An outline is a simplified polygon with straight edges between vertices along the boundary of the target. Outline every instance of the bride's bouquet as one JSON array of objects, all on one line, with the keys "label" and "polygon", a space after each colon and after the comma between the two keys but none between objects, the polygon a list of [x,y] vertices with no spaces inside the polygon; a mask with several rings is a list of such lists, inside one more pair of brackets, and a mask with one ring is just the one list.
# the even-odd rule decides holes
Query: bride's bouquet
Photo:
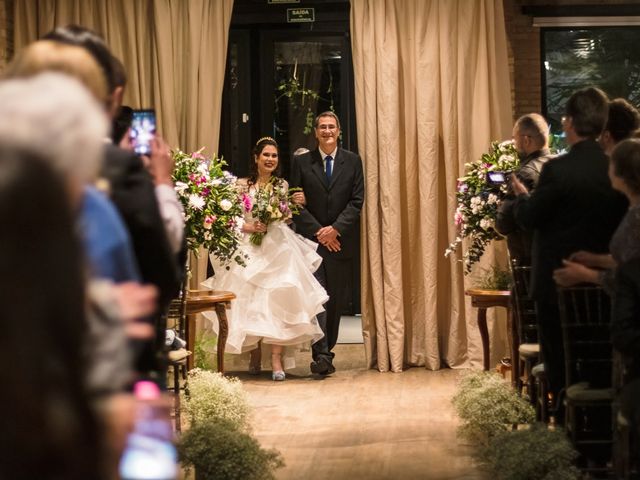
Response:
[{"label": "bride's bouquet", "polygon": [[[300,191],[300,188],[287,188],[287,184],[283,179],[276,177],[271,177],[270,181],[262,187],[257,189],[253,199],[245,193],[241,199],[246,212],[251,212],[253,217],[260,222],[266,225],[278,221],[285,221],[291,218],[292,215],[299,213],[299,207],[291,200],[291,194],[296,191]],[[255,232],[250,235],[250,242],[257,246],[261,245],[263,239],[267,232]]]},{"label": "bride's bouquet", "polygon": [[242,236],[243,214],[236,187],[236,177],[222,169],[227,164],[221,159],[204,157],[201,150],[188,154],[181,151],[173,152],[175,167],[173,177],[176,191],[185,211],[185,232],[188,247],[195,252],[202,246],[215,255],[221,263],[227,265],[232,261],[244,266],[245,257],[237,249]]},{"label": "bride's bouquet", "polygon": [[479,261],[486,247],[491,241],[503,238],[494,228],[499,204],[507,192],[507,183],[491,183],[491,173],[502,174],[503,179],[507,179],[509,174],[518,168],[519,164],[518,153],[512,141],[500,142],[492,142],[489,152],[483,154],[479,160],[465,164],[465,175],[457,179],[457,186],[456,197],[458,205],[454,217],[454,221],[459,233],[454,242],[449,245],[445,252],[445,256],[449,256],[456,251],[465,238],[470,240],[470,246],[463,255],[466,273],[470,272],[473,264]]}]

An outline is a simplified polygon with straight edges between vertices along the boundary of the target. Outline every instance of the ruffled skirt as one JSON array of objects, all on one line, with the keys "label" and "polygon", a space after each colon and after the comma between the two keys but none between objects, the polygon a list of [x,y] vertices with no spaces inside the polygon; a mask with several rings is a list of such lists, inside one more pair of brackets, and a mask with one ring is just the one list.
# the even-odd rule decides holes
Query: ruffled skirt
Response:
[{"label": "ruffled skirt", "polygon": [[[212,254],[211,259],[216,274],[202,283],[208,289],[231,291],[237,295],[228,312],[229,332],[226,347],[226,352],[239,354],[257,348],[259,343],[301,347],[317,341],[324,335],[317,322],[316,315],[324,310],[323,305],[328,299],[327,293],[313,275],[323,259],[316,253],[317,244],[296,234],[285,224],[278,222],[270,225],[261,245],[255,246],[249,242],[249,235],[245,235],[241,248],[249,257],[245,268],[233,263],[227,271]],[[218,321],[214,312],[202,314],[210,321],[214,331],[218,333]]]}]

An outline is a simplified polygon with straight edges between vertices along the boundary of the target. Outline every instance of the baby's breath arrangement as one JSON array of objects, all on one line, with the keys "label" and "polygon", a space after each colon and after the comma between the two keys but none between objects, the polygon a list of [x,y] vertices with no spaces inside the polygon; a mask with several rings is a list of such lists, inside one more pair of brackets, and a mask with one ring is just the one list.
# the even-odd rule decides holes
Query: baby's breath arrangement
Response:
[{"label": "baby's breath arrangement", "polygon": [[480,459],[489,467],[499,480],[577,480],[581,478],[579,470],[571,464],[579,455],[572,447],[564,431],[560,430],[549,430],[546,425],[539,423],[533,425],[529,428],[506,433],[493,437],[488,444],[480,453]]},{"label": "baby's breath arrangement", "polygon": [[454,217],[454,221],[458,231],[458,235],[445,251],[447,257],[458,250],[464,238],[471,242],[468,248],[461,256],[465,266],[465,273],[470,273],[472,267],[481,257],[490,241],[503,238],[494,228],[499,203],[504,197],[507,191],[507,184],[493,184],[488,181],[488,173],[493,172],[500,172],[508,175],[519,167],[518,153],[512,141],[507,142],[492,142],[489,153],[484,153],[479,160],[465,164],[465,176],[458,178],[456,197],[458,205]]},{"label": "baby's breath arrangement", "polygon": [[240,381],[236,378],[226,377],[220,373],[203,370],[197,368],[190,371],[188,376],[187,389],[184,400],[184,410],[191,425],[196,425],[211,419],[222,419],[228,421],[240,430],[247,430],[250,411],[248,399]]},{"label": "baby's breath arrangement", "polygon": [[535,419],[535,410],[526,400],[520,397],[507,381],[498,375],[490,372],[476,371],[466,376],[461,380],[459,389],[452,401],[454,407],[463,424],[459,428],[460,435],[473,442],[485,445],[489,439],[510,429],[515,425],[532,423]]},{"label": "baby's breath arrangement", "polygon": [[246,432],[239,431],[233,423],[219,419],[209,419],[193,426],[182,435],[178,444],[178,451],[181,462],[188,469],[195,466],[196,480],[270,480],[274,479],[273,471],[284,465],[281,455],[275,450],[264,450],[257,441]]}]

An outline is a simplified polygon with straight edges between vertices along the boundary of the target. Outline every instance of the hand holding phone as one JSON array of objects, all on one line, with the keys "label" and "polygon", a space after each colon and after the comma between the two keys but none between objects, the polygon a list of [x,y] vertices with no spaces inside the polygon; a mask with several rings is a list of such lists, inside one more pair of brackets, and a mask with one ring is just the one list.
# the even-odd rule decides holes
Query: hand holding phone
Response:
[{"label": "hand holding phone", "polygon": [[141,155],[149,155],[151,152],[151,143],[156,134],[156,117],[154,109],[145,109],[143,110],[134,110],[133,114],[131,127],[129,131],[130,142],[133,147],[136,154]]}]

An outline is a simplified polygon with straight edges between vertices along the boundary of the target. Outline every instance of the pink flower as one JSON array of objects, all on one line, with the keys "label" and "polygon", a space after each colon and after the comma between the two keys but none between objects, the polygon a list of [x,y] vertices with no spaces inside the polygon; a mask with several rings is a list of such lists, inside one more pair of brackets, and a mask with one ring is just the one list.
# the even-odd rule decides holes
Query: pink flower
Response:
[{"label": "pink flower", "polygon": [[242,204],[245,212],[247,212],[251,211],[252,207],[252,200],[250,196],[245,193],[243,193],[241,199]]},{"label": "pink flower", "polygon": [[455,225],[459,227],[462,223],[463,221],[463,217],[457,210],[454,216]]},{"label": "pink flower", "polygon": [[212,225],[217,219],[217,218],[214,214],[213,216],[209,215],[210,216],[206,216],[203,223],[205,229],[211,229]]},{"label": "pink flower", "polygon": [[204,160],[206,158],[199,152],[201,151],[197,151],[192,153],[191,158],[196,159]]}]

